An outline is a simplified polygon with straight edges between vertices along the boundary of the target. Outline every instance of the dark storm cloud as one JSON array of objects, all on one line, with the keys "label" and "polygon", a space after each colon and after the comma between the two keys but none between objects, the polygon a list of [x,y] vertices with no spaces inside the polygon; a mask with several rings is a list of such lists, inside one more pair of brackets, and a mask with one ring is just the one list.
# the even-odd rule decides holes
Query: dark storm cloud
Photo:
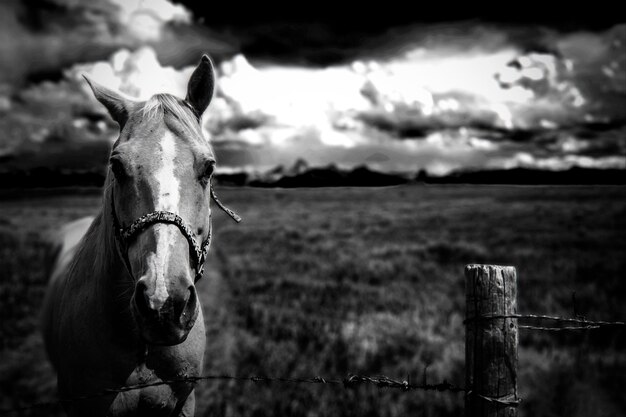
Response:
[{"label": "dark storm cloud", "polygon": [[604,30],[624,20],[617,4],[603,0],[596,1],[591,8],[589,4],[571,4],[549,7],[543,1],[529,1],[502,4],[452,1],[415,4],[404,1],[388,1],[371,5],[361,4],[340,4],[329,1],[301,2],[290,6],[282,2],[267,1],[252,3],[223,2],[218,5],[202,0],[179,0],[197,16],[201,18],[207,27],[236,34],[240,38],[242,52],[252,58],[267,58],[295,63],[307,63],[317,65],[337,64],[359,58],[369,53],[378,44],[395,47],[394,42],[386,42],[395,37],[400,39],[408,33],[414,38],[425,38],[448,27],[450,35],[461,26],[476,27],[497,25],[508,28],[517,42],[528,50],[546,51],[546,44],[542,41],[546,34],[546,27],[550,31],[568,32],[584,30],[593,31]]},{"label": "dark storm cloud", "polygon": [[211,130],[214,131],[221,132],[230,130],[235,132],[248,129],[256,129],[271,122],[271,117],[257,112],[247,114],[241,113],[236,114],[229,118],[224,120],[219,120],[216,126],[211,126]]},{"label": "dark storm cloud", "polygon": [[196,65],[202,54],[208,53],[215,61],[219,61],[225,58],[230,57],[239,52],[238,39],[230,35],[216,32],[198,24],[181,24],[167,23],[162,29],[161,35],[158,41],[146,43],[154,49],[160,61],[164,65],[169,65],[178,68],[185,66]]},{"label": "dark storm cloud", "polygon": [[557,129],[547,129],[539,127],[531,128],[508,128],[498,127],[496,114],[486,112],[469,114],[457,114],[450,116],[442,116],[402,115],[378,112],[361,113],[358,118],[374,129],[390,134],[394,138],[409,140],[424,139],[434,132],[464,130],[466,134],[496,143],[514,143],[527,144],[538,149],[544,148],[549,152],[561,152],[589,156],[626,155],[626,125],[622,122],[598,123],[582,123],[569,126],[564,126]]},{"label": "dark storm cloud", "polygon": [[[67,0],[8,0],[0,3],[0,83],[10,90],[30,82],[38,82],[44,80],[60,80],[63,76],[63,70],[77,63],[84,63],[107,59],[114,52],[123,47],[133,49],[143,45],[153,46],[162,62],[168,65],[183,66],[195,61],[201,53],[208,52],[217,57],[231,55],[237,51],[236,40],[221,36],[199,25],[166,21],[148,10],[144,13],[148,24],[144,28],[141,23],[121,20],[120,6],[108,0],[71,1]],[[156,32],[146,35],[140,31],[152,30]]]},{"label": "dark storm cloud", "polygon": [[26,1],[11,0],[0,3],[0,77],[0,81],[9,84],[15,83],[20,84],[30,79],[37,81],[42,78],[61,79],[62,69],[78,61],[88,62],[104,57],[123,46],[130,46],[130,42],[123,37],[123,28],[115,23],[114,10],[103,1],[95,1],[88,6],[77,3],[72,4],[59,1]]},{"label": "dark storm cloud", "polygon": [[522,51],[537,51],[552,52],[549,33],[541,26],[515,26],[469,21],[449,23],[424,23],[406,22],[396,26],[388,22],[383,22],[378,26],[359,25],[354,22],[290,22],[280,21],[264,22],[260,21],[247,24],[205,24],[219,32],[228,33],[234,38],[242,53],[252,59],[303,65],[324,66],[345,63],[356,59],[389,57],[418,46],[426,48],[448,45],[459,50],[478,49],[482,51],[495,50],[505,45],[516,44]]},{"label": "dark storm cloud", "polygon": [[492,112],[487,111],[461,112],[439,115],[425,115],[409,110],[397,110],[392,113],[380,111],[373,111],[363,112],[358,115],[358,119],[362,121],[367,125],[376,129],[387,132],[399,139],[422,139],[434,132],[447,129],[474,128],[494,132],[501,134],[504,130],[512,134],[511,130],[496,128],[497,115]]},{"label": "dark storm cloud", "polygon": [[626,123],[609,123],[600,125],[596,124],[589,124],[578,126],[561,135],[561,139],[547,146],[549,150],[566,154],[572,154],[591,157],[616,156],[626,156]]},{"label": "dark storm cloud", "polygon": [[409,23],[426,23],[474,19],[521,24],[541,24],[562,27],[608,27],[620,18],[614,15],[620,10],[620,6],[608,0],[597,0],[593,4],[571,3],[561,7],[548,7],[543,0],[527,0],[522,3],[502,3],[457,1],[435,2],[412,4],[399,0],[388,0],[384,3],[368,4],[339,4],[335,1],[325,0],[288,4],[275,0],[242,4],[231,2],[218,5],[204,0],[178,0],[193,11],[196,16],[203,17],[209,23],[247,26],[256,22],[268,23],[286,21],[295,23],[310,22],[343,24],[350,29],[358,28],[371,30],[382,27],[396,26]]}]

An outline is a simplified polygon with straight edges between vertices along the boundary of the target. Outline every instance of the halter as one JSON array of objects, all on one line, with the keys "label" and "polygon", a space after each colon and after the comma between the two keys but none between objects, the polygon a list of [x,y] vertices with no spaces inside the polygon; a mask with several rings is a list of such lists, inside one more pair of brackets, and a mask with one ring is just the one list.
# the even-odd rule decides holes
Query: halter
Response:
[{"label": "halter", "polygon": [[[120,248],[123,260],[128,271],[132,275],[132,271],[130,267],[130,262],[128,258],[128,245],[133,240],[142,232],[147,228],[157,223],[170,224],[176,225],[188,242],[196,273],[194,282],[196,282],[202,277],[204,265],[211,241],[212,235],[212,226],[211,217],[209,214],[209,228],[208,235],[204,241],[199,245],[193,235],[192,229],[180,216],[173,212],[157,210],[146,214],[136,219],[128,227],[123,227],[120,223],[116,214],[114,203],[114,198],[111,198],[111,207],[116,239]],[[233,211],[222,204],[216,196],[211,184],[209,184],[210,190],[210,195],[217,205],[236,222],[238,223],[243,219]]]}]

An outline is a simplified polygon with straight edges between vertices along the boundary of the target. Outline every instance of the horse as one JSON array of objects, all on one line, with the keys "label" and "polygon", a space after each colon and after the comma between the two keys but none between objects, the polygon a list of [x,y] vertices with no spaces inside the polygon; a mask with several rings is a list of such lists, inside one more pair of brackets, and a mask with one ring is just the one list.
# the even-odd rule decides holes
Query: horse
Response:
[{"label": "horse", "polygon": [[[95,97],[119,126],[119,136],[112,148],[107,169],[101,209],[94,218],[82,219],[65,228],[57,258],[43,304],[41,325],[47,354],[56,371],[59,396],[69,416],[193,416],[195,405],[193,378],[201,375],[205,345],[204,318],[194,283],[203,276],[203,267],[211,240],[211,199],[237,222],[241,219],[216,198],[211,182],[216,163],[215,155],[201,128],[201,118],[213,98],[215,79],[214,68],[208,56],[204,55],[188,81],[187,97],[183,100],[168,94],[156,94],[146,101],[137,101],[105,87],[85,77]],[[118,388],[141,384],[141,389],[125,391]]]}]

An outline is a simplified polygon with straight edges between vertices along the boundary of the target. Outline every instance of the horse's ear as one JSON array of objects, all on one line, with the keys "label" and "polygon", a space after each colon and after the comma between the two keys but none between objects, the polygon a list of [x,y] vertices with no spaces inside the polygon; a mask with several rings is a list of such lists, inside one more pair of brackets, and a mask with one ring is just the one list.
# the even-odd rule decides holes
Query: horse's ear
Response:
[{"label": "horse's ear", "polygon": [[214,94],[215,78],[215,74],[213,65],[210,59],[207,55],[203,55],[199,64],[191,75],[188,85],[186,100],[192,107],[196,113],[197,117],[200,118],[210,103]]},{"label": "horse's ear", "polygon": [[83,75],[83,76],[91,88],[97,100],[105,106],[113,119],[120,125],[120,130],[124,126],[128,119],[132,105],[132,101],[125,97],[121,94],[105,87],[89,79],[87,76]]}]

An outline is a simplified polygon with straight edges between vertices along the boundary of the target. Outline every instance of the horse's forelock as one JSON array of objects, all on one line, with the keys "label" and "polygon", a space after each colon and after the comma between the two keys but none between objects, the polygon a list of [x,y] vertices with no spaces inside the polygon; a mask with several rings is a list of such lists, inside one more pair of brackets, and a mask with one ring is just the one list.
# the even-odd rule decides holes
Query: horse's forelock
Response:
[{"label": "horse's forelock", "polygon": [[142,118],[147,121],[160,120],[165,120],[165,114],[173,116],[182,126],[186,130],[191,133],[202,136],[199,121],[191,107],[183,101],[169,94],[157,94],[148,99],[140,111]]}]

